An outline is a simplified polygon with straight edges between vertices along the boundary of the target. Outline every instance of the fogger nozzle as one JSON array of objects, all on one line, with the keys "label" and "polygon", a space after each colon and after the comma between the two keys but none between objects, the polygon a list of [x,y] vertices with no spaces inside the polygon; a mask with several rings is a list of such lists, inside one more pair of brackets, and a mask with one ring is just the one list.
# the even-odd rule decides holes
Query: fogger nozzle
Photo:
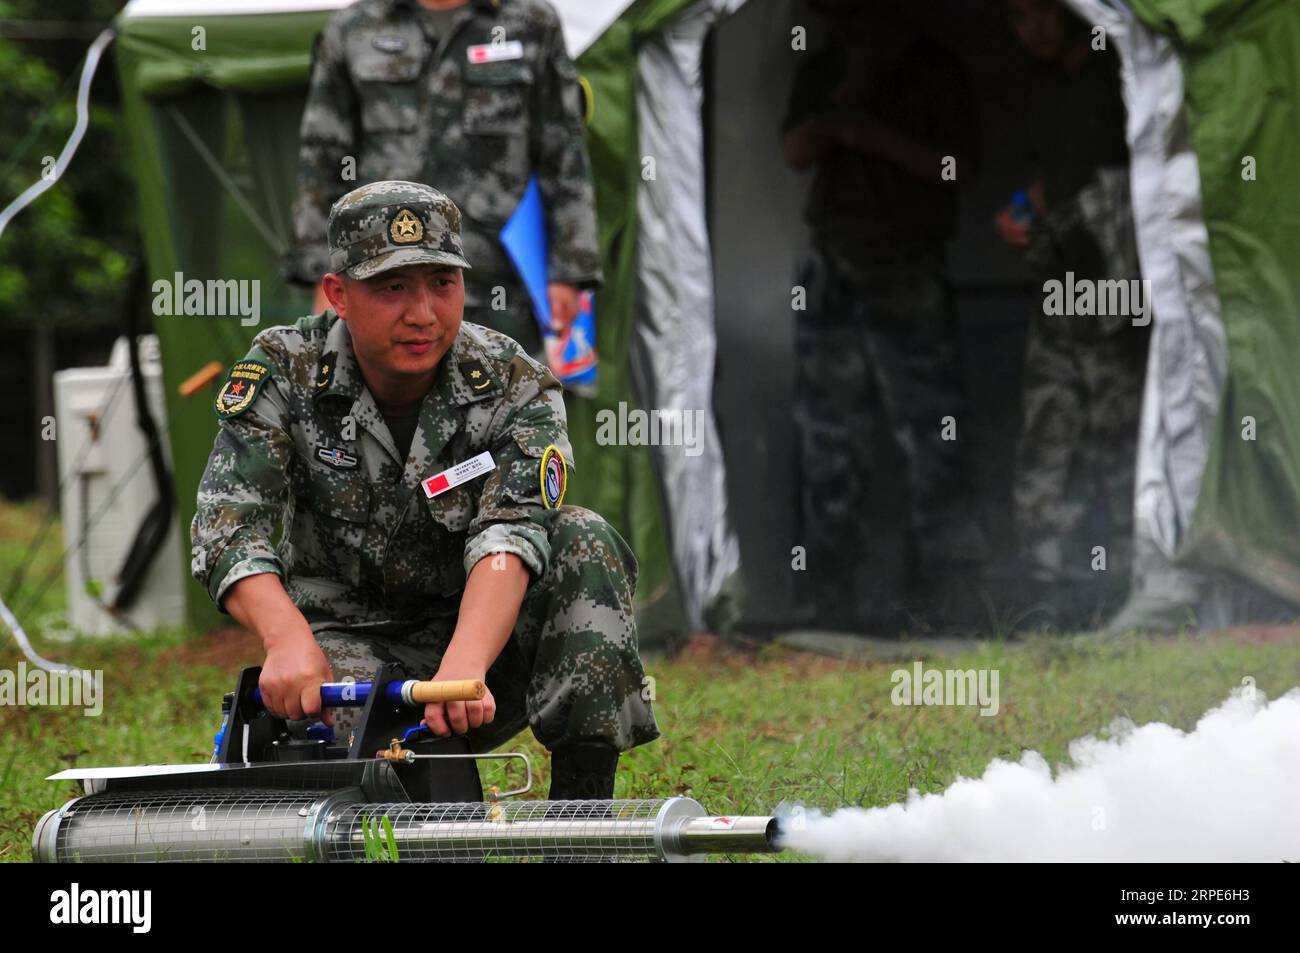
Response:
[{"label": "fogger nozzle", "polygon": [[33,858],[45,862],[144,862],[304,860],[320,862],[371,860],[406,862],[488,861],[500,859],[689,861],[710,853],[776,852],[777,821],[771,817],[712,817],[693,799],[589,801],[519,801],[488,803],[362,803],[359,788],[336,792],[268,793],[205,791],[93,794],[70,802],[42,817],[33,834]]}]

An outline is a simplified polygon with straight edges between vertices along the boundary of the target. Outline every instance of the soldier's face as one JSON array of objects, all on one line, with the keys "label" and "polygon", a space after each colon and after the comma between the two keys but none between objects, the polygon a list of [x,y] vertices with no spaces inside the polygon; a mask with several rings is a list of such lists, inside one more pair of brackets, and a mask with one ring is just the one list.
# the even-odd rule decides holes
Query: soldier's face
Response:
[{"label": "soldier's face", "polygon": [[460,268],[426,264],[401,267],[367,279],[355,280],[333,275],[326,276],[325,291],[339,316],[347,322],[356,354],[364,372],[377,373],[396,378],[428,376],[451,347],[462,323],[465,291]]}]

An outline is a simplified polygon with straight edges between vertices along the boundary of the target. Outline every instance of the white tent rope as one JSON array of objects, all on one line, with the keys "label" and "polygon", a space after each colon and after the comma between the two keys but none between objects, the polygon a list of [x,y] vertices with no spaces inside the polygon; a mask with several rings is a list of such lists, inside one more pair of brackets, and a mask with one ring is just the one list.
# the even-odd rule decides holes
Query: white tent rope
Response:
[{"label": "white tent rope", "polygon": [[92,686],[93,673],[88,670],[80,669],[61,663],[50,661],[39,655],[32,646],[23,628],[4,601],[0,598],[0,618],[13,634],[27,660],[36,667],[51,673],[61,672],[80,675],[88,688]]},{"label": "white tent rope", "polygon": [[21,194],[0,213],[0,236],[12,219],[58,181],[66,170],[81,142],[89,122],[89,93],[96,70],[104,50],[115,37],[117,31],[112,27],[108,27],[93,41],[88,51],[80,79],[77,98],[77,118],[75,126],[56,163],[51,176],[41,178]]}]

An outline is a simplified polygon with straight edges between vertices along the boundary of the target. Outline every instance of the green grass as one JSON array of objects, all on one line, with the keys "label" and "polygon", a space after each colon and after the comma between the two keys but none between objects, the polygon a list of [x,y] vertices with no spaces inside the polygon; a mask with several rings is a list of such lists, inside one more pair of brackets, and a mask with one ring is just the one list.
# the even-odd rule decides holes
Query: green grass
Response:
[{"label": "green grass", "polygon": [[[925,655],[926,665],[999,670],[1001,712],[982,718],[975,709],[892,706],[890,672],[909,663],[849,663],[771,647],[752,653],[729,649],[711,640],[697,640],[675,659],[649,662],[662,738],[623,756],[615,796],[645,798],[687,794],[717,814],[769,813],[784,800],[829,810],[845,805],[872,806],[897,802],[911,789],[940,791],[959,776],[979,775],[992,758],[1018,759],[1023,750],[1036,749],[1054,763],[1063,761],[1071,739],[1103,730],[1119,714],[1140,723],[1159,720],[1187,730],[1247,675],[1271,698],[1300,683],[1300,632],[1265,645],[1215,638],[1094,640],[1039,637],[1020,644],[986,643],[954,656]],[[44,641],[29,623],[29,633],[48,657],[105,672],[104,714],[94,719],[72,709],[0,707],[0,861],[27,860],[32,827],[43,812],[80,793],[73,785],[42,780],[63,767],[207,760],[222,693],[233,688],[239,666],[261,662],[252,639],[231,631],[210,635],[164,634],[129,640]],[[544,797],[549,782],[546,752],[525,731],[510,747],[530,754],[536,773],[533,797]],[[484,783],[516,784],[521,772],[484,766]],[[0,642],[0,669],[16,669],[21,657],[7,635]],[[23,523],[0,505],[0,528]],[[21,548],[0,541],[0,558]],[[0,585],[5,584],[10,565],[0,562]]]}]

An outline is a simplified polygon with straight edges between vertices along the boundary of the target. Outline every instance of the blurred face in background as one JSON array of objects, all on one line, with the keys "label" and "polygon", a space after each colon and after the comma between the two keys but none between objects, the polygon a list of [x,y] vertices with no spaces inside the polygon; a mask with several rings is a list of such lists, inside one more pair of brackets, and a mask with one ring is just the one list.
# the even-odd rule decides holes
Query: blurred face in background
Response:
[{"label": "blurred face in background", "polygon": [[1059,58],[1066,49],[1068,34],[1066,9],[1056,0],[1008,0],[1007,5],[1010,20],[1020,42],[1030,55],[1039,60],[1050,61]]}]

